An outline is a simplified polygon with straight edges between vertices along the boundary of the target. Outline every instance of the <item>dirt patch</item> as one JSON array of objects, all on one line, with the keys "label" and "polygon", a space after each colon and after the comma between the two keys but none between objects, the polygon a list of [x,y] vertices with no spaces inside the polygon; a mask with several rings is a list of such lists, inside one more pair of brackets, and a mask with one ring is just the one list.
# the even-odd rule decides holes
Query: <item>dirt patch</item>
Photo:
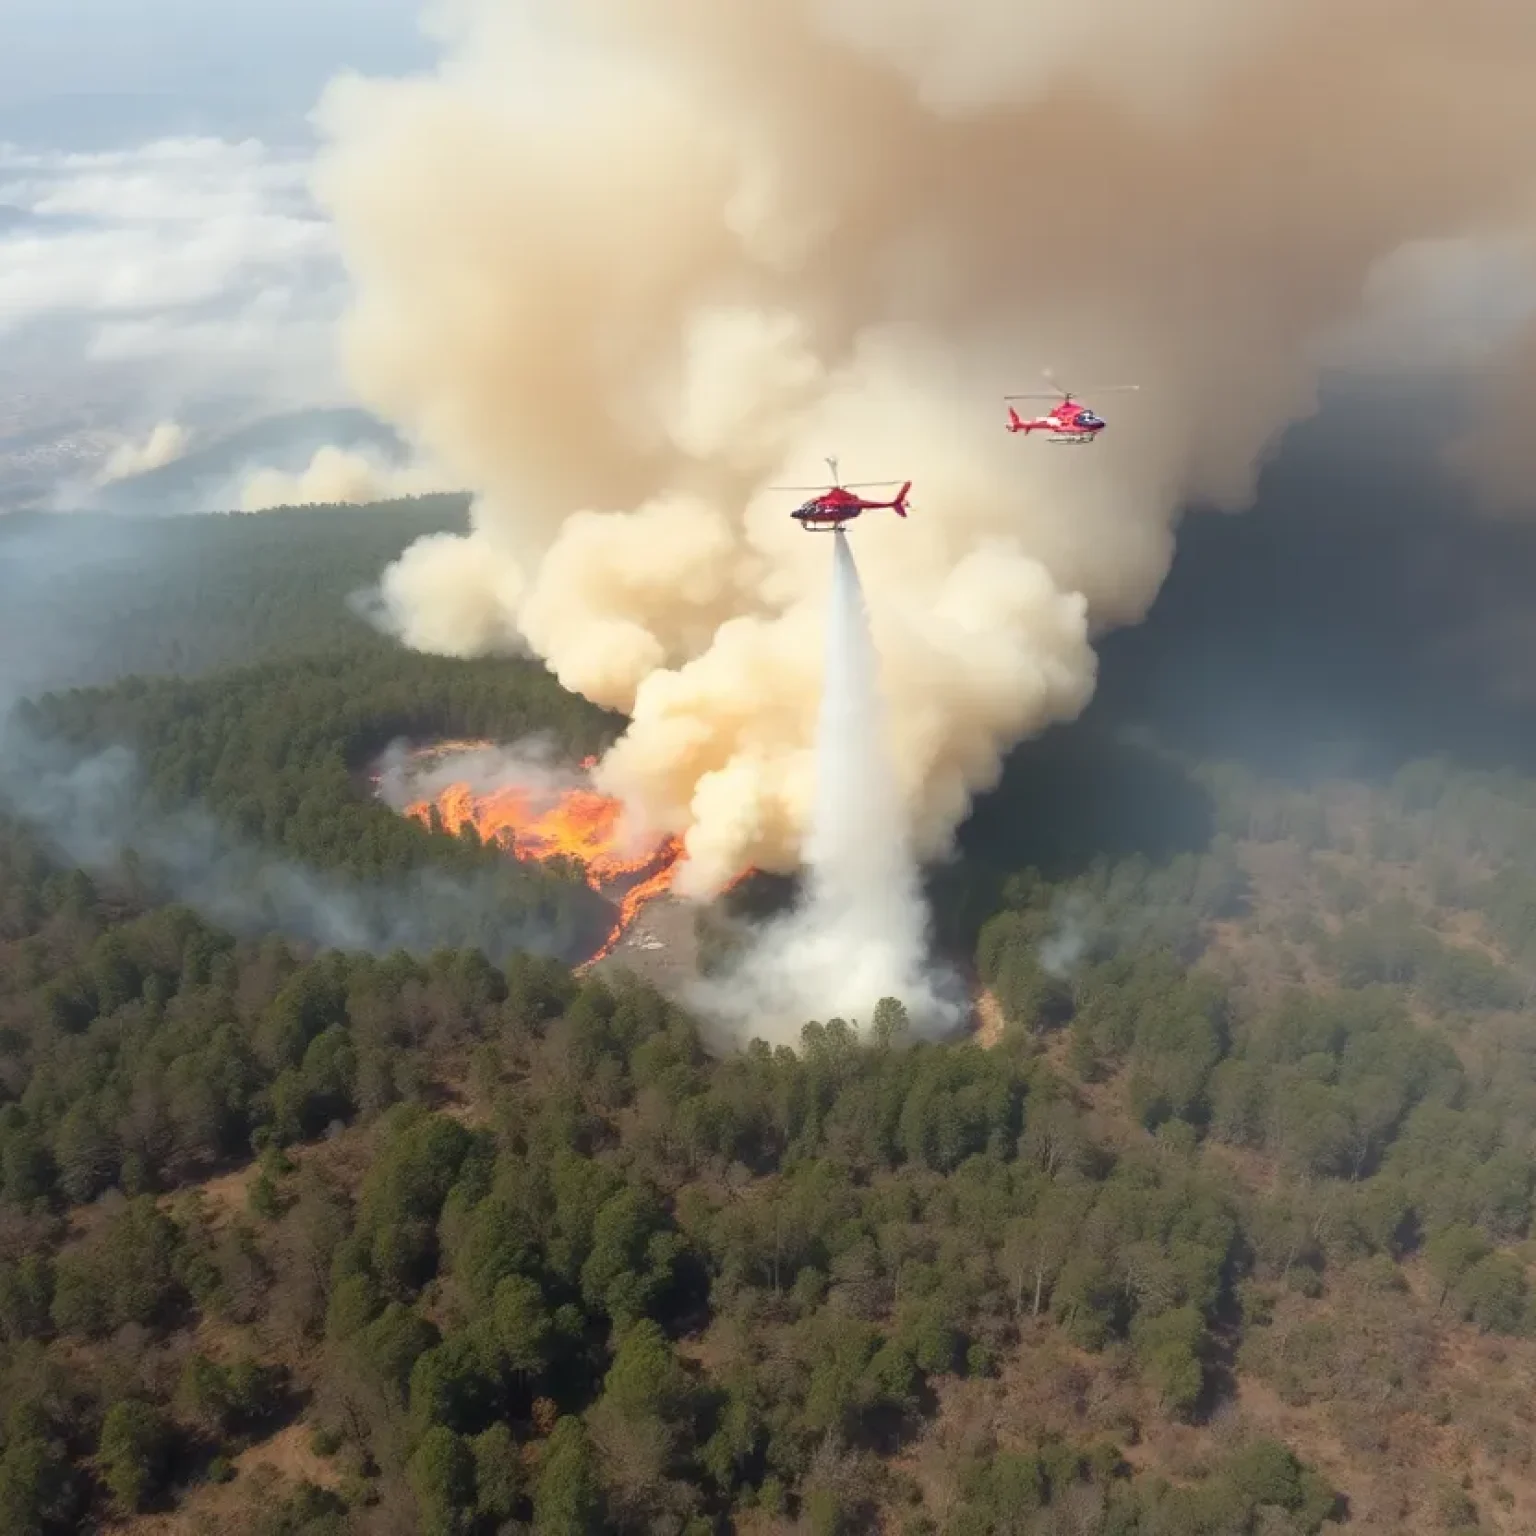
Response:
[{"label": "dirt patch", "polygon": [[[1026,1451],[1055,1434],[1081,1445],[1111,1441],[1136,1473],[1187,1485],[1203,1479],[1228,1452],[1257,1437],[1275,1438],[1320,1472],[1349,1503],[1348,1530],[1373,1536],[1430,1536],[1445,1530],[1441,1499],[1461,1487],[1478,1507],[1482,1529],[1522,1536],[1536,1530],[1536,1481],[1525,1464],[1532,1456],[1528,1445],[1491,1446],[1477,1416],[1476,1393],[1496,1380],[1514,1394],[1530,1365],[1530,1347],[1470,1342],[1451,1326],[1436,1353],[1430,1401],[1460,1373],[1465,1381],[1436,1414],[1398,1408],[1374,1413],[1338,1401],[1288,1404],[1268,1382],[1244,1373],[1210,1420],[1194,1424],[1171,1422],[1163,1415],[1124,1345],[1093,1354],[1073,1348],[1051,1325],[1025,1320],[1019,1345],[1006,1357],[997,1380],[941,1382],[939,1413],[895,1463],[921,1487],[928,1512],[942,1523],[959,1499],[958,1479],[970,1455],[996,1447]],[[1506,1417],[1507,1400],[1492,1406],[1493,1417]],[[1490,1377],[1483,1348],[1495,1355]],[[1459,1359],[1470,1343],[1473,1359]]]},{"label": "dirt patch", "polygon": [[609,955],[580,969],[603,975],[626,969],[671,997],[680,994],[698,974],[698,943],[695,927],[696,905],[673,896],[664,896],[648,902]]},{"label": "dirt patch", "polygon": [[1002,1007],[991,990],[982,989],[976,997],[974,1007],[977,1024],[974,1039],[984,1049],[990,1049],[1001,1043],[1006,1027],[1006,1020]]},{"label": "dirt patch", "polygon": [[243,1536],[250,1528],[253,1507],[268,1508],[306,1482],[333,1489],[339,1486],[340,1474],[334,1463],[316,1455],[310,1445],[311,1429],[301,1422],[289,1425],[269,1438],[249,1447],[233,1459],[234,1477],[226,1483],[204,1483],[192,1489],[175,1512],[140,1516],[117,1527],[126,1536]]},{"label": "dirt patch", "polygon": [[[253,1162],[240,1168],[214,1177],[194,1187],[201,1198],[203,1212],[213,1227],[218,1228],[228,1221],[248,1211],[250,1191],[259,1173],[259,1164]],[[176,1203],[178,1195],[172,1194],[162,1198],[161,1205],[168,1207]]]},{"label": "dirt patch", "polygon": [[311,1445],[311,1428],[299,1421],[288,1426],[270,1438],[250,1447],[235,1459],[236,1483],[242,1478],[260,1478],[264,1469],[293,1484],[309,1482],[322,1487],[334,1488],[339,1485],[339,1475],[333,1462],[316,1454]]}]

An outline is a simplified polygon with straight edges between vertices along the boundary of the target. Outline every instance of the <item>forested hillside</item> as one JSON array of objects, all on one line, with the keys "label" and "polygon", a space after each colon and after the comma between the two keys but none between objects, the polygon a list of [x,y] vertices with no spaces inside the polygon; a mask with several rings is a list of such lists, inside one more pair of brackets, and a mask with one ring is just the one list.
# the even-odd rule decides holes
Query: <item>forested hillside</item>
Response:
[{"label": "forested hillside", "polygon": [[367,775],[391,741],[472,735],[517,739],[541,731],[577,757],[597,749],[617,728],[612,718],[560,690],[542,667],[510,661],[465,664],[365,647],[331,657],[272,662],[199,680],[130,679],[110,689],[53,695],[16,706],[0,785],[14,812],[138,901],[186,898],[245,938],[269,932],[376,952],[403,945],[419,953],[440,945],[475,945],[500,958],[514,948],[581,959],[610,928],[614,913],[575,870],[511,862],[466,831],[460,839],[440,838],[381,804]]},{"label": "forested hillside", "polygon": [[466,526],[466,498],[436,495],[368,507],[312,507],[243,514],[168,517],[78,514],[0,516],[0,694],[105,683],[135,673],[203,674],[252,661],[387,646],[348,601],[375,584],[384,566],[419,536]]},{"label": "forested hillside", "polygon": [[[0,1530],[49,1533],[115,1523],[132,1533],[832,1532],[1133,1536],[1536,1529],[1528,1398],[1536,1357],[1533,1200],[1536,779],[1424,759],[1381,777],[1292,780],[1126,735],[1104,711],[1019,753],[933,886],[941,940],[984,989],[976,1038],[925,1044],[889,1002],[866,1021],[809,1021],[798,1053],[756,1045],[715,1060],[678,1004],[621,975],[576,978],[557,960],[495,947],[368,955],[229,930],[166,900],[142,870],[72,871],[35,825],[0,824]],[[550,732],[576,752],[598,747],[615,726],[528,667],[401,656],[368,643],[343,655],[269,658],[205,679],[140,681],[45,700],[25,715],[29,731],[87,753],[125,742],[142,760],[146,812],[199,803],[243,840],[367,884],[425,867],[507,880],[507,901],[578,900],[584,887],[429,833],[370,803],[357,764],[396,734]]]}]

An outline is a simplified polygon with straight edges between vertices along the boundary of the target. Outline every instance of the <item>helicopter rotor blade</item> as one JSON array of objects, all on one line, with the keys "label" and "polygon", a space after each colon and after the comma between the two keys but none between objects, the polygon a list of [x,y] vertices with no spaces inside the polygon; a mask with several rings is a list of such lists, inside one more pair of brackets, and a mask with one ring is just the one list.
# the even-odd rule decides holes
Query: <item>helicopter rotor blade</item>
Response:
[{"label": "helicopter rotor blade", "polygon": [[839,489],[874,488],[899,485],[903,482],[893,479],[889,481],[873,482],[857,482],[836,485],[829,487],[825,484],[818,486],[790,486],[778,485],[765,488],[775,492],[820,492],[825,493],[830,490]]},{"label": "helicopter rotor blade", "polygon": [[[1091,389],[1077,390],[1067,390],[1061,383],[1054,369],[1049,366],[1041,369],[1042,377],[1055,394],[1070,399],[1093,394],[1140,390],[1140,385],[1125,385],[1099,386]],[[1040,396],[1029,395],[1004,398],[1035,398]]]},{"label": "helicopter rotor blade", "polygon": [[[1114,385],[1090,388],[1082,391],[1060,392],[1063,398],[1074,399],[1111,393],[1140,391],[1141,385]],[[1052,399],[1058,396],[1041,392],[1029,392],[1020,394],[1010,394],[1002,397],[1006,400]]]}]

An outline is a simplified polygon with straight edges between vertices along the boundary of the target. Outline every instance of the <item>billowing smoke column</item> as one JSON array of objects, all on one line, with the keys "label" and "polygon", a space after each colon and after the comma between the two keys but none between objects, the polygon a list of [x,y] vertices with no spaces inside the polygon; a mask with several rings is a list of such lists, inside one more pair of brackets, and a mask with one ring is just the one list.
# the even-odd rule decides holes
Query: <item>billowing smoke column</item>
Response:
[{"label": "billowing smoke column", "polygon": [[189,433],[181,424],[171,419],[157,424],[143,443],[123,442],[116,447],[98,472],[97,483],[103,485],[145,473],[175,461],[186,452],[189,442]]},{"label": "billowing smoke column", "polygon": [[[1312,408],[1318,345],[1353,316],[1377,266],[1414,242],[1503,235],[1529,225],[1536,182],[1536,7],[1499,0],[1168,0],[1155,7],[1062,6],[1055,0],[630,0],[455,0],[436,19],[446,59],[431,78],[337,82],[318,115],[330,142],[318,180],[356,283],[345,348],[355,388],[446,474],[477,493],[472,533],[422,540],[384,575],[383,609],[408,645],[450,655],[532,651],[570,687],[633,718],[598,777],[644,823],[686,839],[681,891],[708,894],[746,867],[797,867],[814,806],[819,554],[769,489],[838,453],[850,479],[912,479],[914,517],[859,528],[887,685],[900,805],[917,856],[939,853],[1011,743],[1083,708],[1095,685],[1094,634],[1141,619],[1168,569],[1178,509],[1192,499],[1240,507],[1275,432]],[[1087,396],[1093,383],[1140,383],[1095,449],[1067,454],[1004,433],[999,395],[1032,387],[1046,364]]]},{"label": "billowing smoke column", "polygon": [[927,913],[908,839],[892,762],[876,662],[859,577],[846,534],[833,535],[834,556],[825,648],[825,672],[816,747],[816,797],[806,850],[808,879],[801,907],[761,931],[733,974],[699,986],[696,1000],[703,1011],[741,1033],[791,1043],[808,1018],[835,1016],[868,1024],[875,1004],[887,996],[901,1001],[918,1031],[935,1034],[959,1022],[962,1010],[927,964]]},{"label": "billowing smoke column", "polygon": [[295,473],[270,468],[259,469],[247,477],[240,492],[241,511],[252,512],[287,506],[309,505],[360,504],[397,497],[427,494],[453,488],[430,464],[416,463],[401,466],[384,462],[381,456],[364,451],[325,445],[317,450],[303,470]]}]

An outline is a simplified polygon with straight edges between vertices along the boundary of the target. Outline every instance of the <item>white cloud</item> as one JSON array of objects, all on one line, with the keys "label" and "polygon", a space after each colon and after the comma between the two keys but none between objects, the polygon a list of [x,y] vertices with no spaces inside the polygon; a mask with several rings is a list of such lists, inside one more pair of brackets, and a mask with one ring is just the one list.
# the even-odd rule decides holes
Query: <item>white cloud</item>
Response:
[{"label": "white cloud", "polygon": [[[270,411],[340,404],[347,400],[335,353],[334,325],[345,298],[345,281],[330,225],[310,199],[307,156],[276,151],[256,140],[231,141],[205,137],[160,140],[134,149],[91,154],[26,152],[0,144],[0,377],[0,400],[19,398],[37,383],[36,359],[47,357],[51,401],[95,401],[90,424],[120,435],[142,436],[163,418],[191,419],[216,406],[229,424]],[[82,421],[68,410],[21,423],[31,436],[78,433]]]},{"label": "white cloud", "polygon": [[0,201],[21,212],[24,221],[0,241],[0,332],[55,314],[128,314],[189,310],[234,297],[251,300],[275,285],[291,287],[306,274],[334,283],[339,272],[331,230],[309,201],[304,162],[274,158],[255,140],[237,144],[205,139],[157,142],[133,153],[45,156],[0,152]]}]

